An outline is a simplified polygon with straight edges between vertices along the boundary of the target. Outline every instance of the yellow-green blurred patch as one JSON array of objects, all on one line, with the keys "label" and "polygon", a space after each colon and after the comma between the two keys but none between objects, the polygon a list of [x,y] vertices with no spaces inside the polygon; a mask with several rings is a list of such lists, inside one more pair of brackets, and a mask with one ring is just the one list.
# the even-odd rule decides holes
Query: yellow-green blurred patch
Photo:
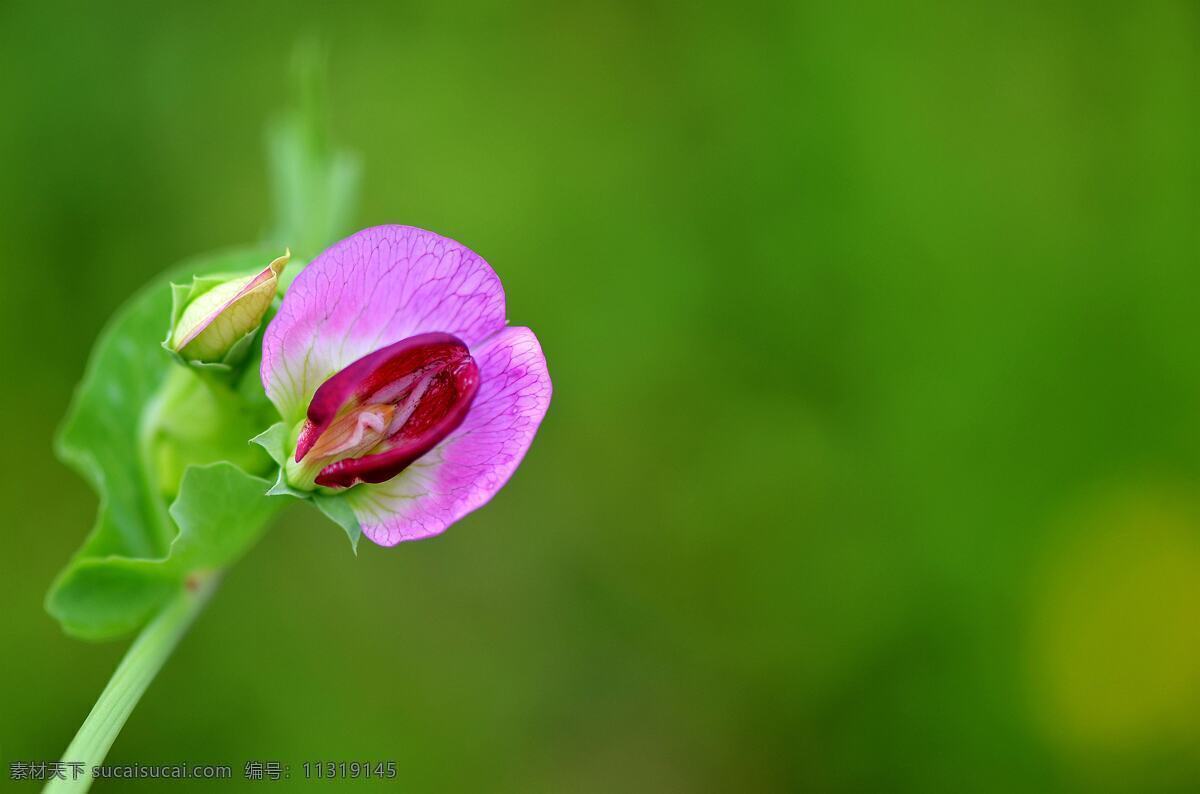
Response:
[{"label": "yellow-green blurred patch", "polygon": [[1068,518],[1064,540],[1052,549],[1047,564],[1035,579],[1031,657],[1036,710],[1051,739],[1068,755],[1102,762],[1101,767],[1144,761],[1200,743],[1200,513],[1193,497],[1185,489],[1151,487],[1104,493]]}]

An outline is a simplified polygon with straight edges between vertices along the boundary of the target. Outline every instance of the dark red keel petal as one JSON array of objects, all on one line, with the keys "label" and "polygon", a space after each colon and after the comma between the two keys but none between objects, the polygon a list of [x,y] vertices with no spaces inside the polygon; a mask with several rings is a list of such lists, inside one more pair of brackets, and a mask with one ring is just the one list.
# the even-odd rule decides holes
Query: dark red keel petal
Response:
[{"label": "dark red keel petal", "polygon": [[[479,387],[479,370],[464,342],[449,334],[431,333],[410,337],[359,359],[328,379],[318,388],[308,409],[308,419],[297,441],[296,461],[300,463],[334,422],[356,409],[374,405],[394,406],[393,425],[388,427],[377,447],[366,455],[327,462],[316,477],[316,484],[331,487],[348,487],[358,482],[380,482],[390,479],[435,446],[462,423]],[[328,440],[321,448],[329,448]]]},{"label": "dark red keel petal", "polygon": [[323,468],[316,478],[316,484],[328,487],[349,487],[359,482],[377,483],[389,480],[429,451],[458,427],[467,415],[479,386],[478,370],[473,360],[468,359],[468,364],[450,378],[454,383],[440,388],[437,397],[425,399],[437,406],[435,410],[425,411],[425,400],[402,430],[388,440],[389,449],[379,453],[338,461]]}]

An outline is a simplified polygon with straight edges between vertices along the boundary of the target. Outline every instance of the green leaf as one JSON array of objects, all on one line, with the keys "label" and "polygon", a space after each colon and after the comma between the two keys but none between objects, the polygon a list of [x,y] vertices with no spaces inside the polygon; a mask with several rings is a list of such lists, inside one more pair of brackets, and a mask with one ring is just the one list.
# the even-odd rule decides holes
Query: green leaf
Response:
[{"label": "green leaf", "polygon": [[78,559],[63,572],[47,599],[47,607],[69,633],[88,639],[105,639],[137,628],[185,584],[190,573],[216,571],[236,561],[253,545],[281,504],[264,496],[268,481],[249,475],[231,463],[223,462],[202,466],[189,466],[184,476],[179,495],[168,511],[180,530],[163,558],[133,558],[117,556]]},{"label": "green leaf", "polygon": [[185,473],[179,496],[170,508],[170,513],[179,528],[179,532],[164,563],[181,575],[194,571],[220,569],[237,561],[253,544],[281,505],[280,501],[266,498],[265,493],[270,483],[265,479],[252,476],[231,463],[223,462],[202,466],[190,466]]},{"label": "green leaf", "polygon": [[102,558],[77,558],[59,575],[46,599],[46,610],[58,620],[67,633],[83,639],[100,640],[114,638],[137,629],[153,615],[181,587],[181,580],[165,567],[144,565],[145,560],[114,556]]},{"label": "green leaf", "polygon": [[[299,255],[278,279],[277,296],[281,296],[302,266],[300,259],[315,254],[346,231],[357,193],[359,166],[353,155],[331,149],[323,125],[323,55],[312,46],[297,51],[295,74],[298,100],[295,108],[272,128],[268,139],[276,217],[269,248],[250,248],[194,259],[157,278],[122,307],[100,335],[56,443],[56,454],[89,481],[100,499],[97,521],[81,548],[53,583],[45,605],[69,633],[95,639],[111,638],[140,626],[198,571],[226,566],[247,550],[283,501],[263,497],[270,483],[256,476],[273,470],[270,456],[246,440],[279,419],[259,381],[262,329],[239,340],[236,350],[216,365],[183,367],[160,343],[188,300],[215,286],[214,275],[260,271],[286,245]],[[262,323],[264,329],[278,307],[278,299]]]},{"label": "green leaf", "polygon": [[[271,465],[265,454],[247,444],[248,437],[277,418],[262,393],[257,366],[248,366],[237,381],[223,391],[210,388],[191,371],[177,365],[159,344],[171,310],[171,281],[185,275],[234,272],[270,261],[270,251],[247,249],[192,260],[151,283],[121,309],[101,334],[56,443],[57,454],[93,486],[101,497],[96,525],[76,555],[56,580],[47,597],[47,608],[71,634],[91,638],[113,637],[137,627],[179,586],[186,574],[178,564],[163,565],[179,532],[167,505],[179,482],[204,485],[207,481],[183,474],[189,465],[233,459],[257,473],[267,473]],[[246,490],[227,477],[222,487],[238,498]],[[180,491],[181,504],[190,495]]]}]

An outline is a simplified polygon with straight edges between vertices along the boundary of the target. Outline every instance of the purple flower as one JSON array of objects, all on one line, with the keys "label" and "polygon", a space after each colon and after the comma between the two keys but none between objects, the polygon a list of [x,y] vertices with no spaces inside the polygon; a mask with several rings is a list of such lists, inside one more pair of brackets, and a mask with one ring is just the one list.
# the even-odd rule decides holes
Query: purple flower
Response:
[{"label": "purple flower", "polygon": [[503,287],[488,263],[463,245],[437,234],[407,226],[381,226],[362,231],[330,247],[296,277],[263,338],[262,381],[284,422],[282,484],[287,490],[343,499],[367,538],[384,546],[435,535],[488,500],[505,484],[526,452],[547,409],[552,387],[538,339],[529,328],[507,327]]}]

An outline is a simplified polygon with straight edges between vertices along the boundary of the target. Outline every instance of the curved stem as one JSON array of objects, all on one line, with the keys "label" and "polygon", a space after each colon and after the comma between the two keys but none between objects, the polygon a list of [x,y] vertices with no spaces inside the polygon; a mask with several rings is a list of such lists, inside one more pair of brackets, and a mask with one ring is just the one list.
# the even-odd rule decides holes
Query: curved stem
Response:
[{"label": "curved stem", "polygon": [[[119,664],[99,698],[64,754],[66,779],[50,780],[42,794],[62,794],[87,791],[92,781],[92,767],[102,763],[108,751],[130,714],[173,650],[216,588],[217,576],[210,576],[203,579],[190,578],[188,583],[139,634]],[[82,764],[82,772],[76,777],[71,765],[74,761]]]}]

